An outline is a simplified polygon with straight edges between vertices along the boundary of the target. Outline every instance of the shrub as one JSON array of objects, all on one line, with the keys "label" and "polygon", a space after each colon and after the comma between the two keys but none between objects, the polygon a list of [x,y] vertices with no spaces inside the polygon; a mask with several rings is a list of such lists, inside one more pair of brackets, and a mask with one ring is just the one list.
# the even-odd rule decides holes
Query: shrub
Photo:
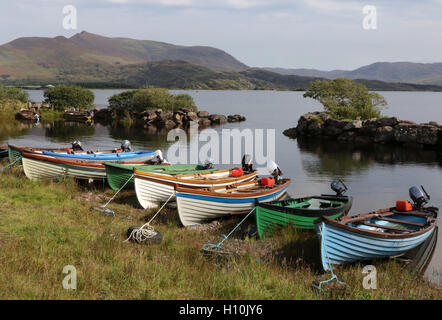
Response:
[{"label": "shrub", "polygon": [[0,87],[0,101],[11,100],[17,100],[23,103],[24,103],[28,102],[29,98],[29,94],[25,91],[21,89],[17,88],[8,88],[1,86]]},{"label": "shrub", "polygon": [[367,119],[380,117],[381,113],[381,107],[388,105],[384,98],[376,92],[370,92],[366,86],[345,78],[339,78],[331,81],[325,80],[319,80],[311,82],[308,88],[304,94],[304,97],[309,97],[317,100],[323,104],[325,110],[333,117],[339,119],[355,119],[359,117],[362,119]]},{"label": "shrub", "polygon": [[45,102],[50,104],[57,110],[62,111],[68,108],[74,108],[77,110],[83,110],[88,109],[93,106],[94,99],[94,95],[91,90],[82,88],[78,86],[61,85],[49,88],[44,91]]},{"label": "shrub", "polygon": [[149,88],[127,91],[113,95],[108,99],[109,103],[109,108],[113,110],[120,110],[139,111],[139,112],[151,109],[161,109],[166,110],[184,108],[188,108],[196,111],[197,109],[193,99],[190,95],[186,94],[173,95],[168,90],[161,88],[147,87]]}]

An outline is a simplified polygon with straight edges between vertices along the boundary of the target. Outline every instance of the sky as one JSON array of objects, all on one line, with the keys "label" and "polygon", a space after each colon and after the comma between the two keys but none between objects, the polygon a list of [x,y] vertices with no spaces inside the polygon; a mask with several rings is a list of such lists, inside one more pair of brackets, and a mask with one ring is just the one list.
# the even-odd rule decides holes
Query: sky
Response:
[{"label": "sky", "polygon": [[[95,0],[1,0],[0,5],[0,45],[18,38],[31,36],[52,37],[61,35],[69,37],[78,32],[85,31],[111,37],[125,37],[144,40],[153,40],[182,45],[202,45],[211,46],[224,50],[242,62],[253,67],[309,68],[324,70],[342,69],[349,70],[380,61],[442,62],[442,0],[388,0],[380,1],[358,0]],[[67,14],[62,14],[65,5],[75,6],[77,13],[77,30],[67,30],[63,28],[63,21]],[[365,29],[363,23],[370,17],[362,10],[367,5],[376,7],[376,29]],[[370,19],[372,28],[374,19]]]}]

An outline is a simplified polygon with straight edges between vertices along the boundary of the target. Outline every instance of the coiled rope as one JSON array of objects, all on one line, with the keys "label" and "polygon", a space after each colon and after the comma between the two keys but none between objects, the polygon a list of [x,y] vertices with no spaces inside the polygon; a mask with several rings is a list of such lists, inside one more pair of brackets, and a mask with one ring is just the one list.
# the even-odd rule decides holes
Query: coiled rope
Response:
[{"label": "coiled rope", "polygon": [[134,176],[134,174],[131,175],[131,176],[116,193],[109,199],[105,205],[99,207],[95,206],[91,206],[90,209],[91,210],[99,211],[100,212],[104,215],[111,216],[115,216],[115,212],[114,211],[107,208],[106,209],[107,206],[117,195],[131,180]]},{"label": "coiled rope", "polygon": [[226,241],[229,237],[255,210],[257,208],[255,207],[239,222],[227,236],[226,235],[222,235],[223,239],[216,244],[204,244],[202,247],[202,252],[205,253],[231,254],[225,251],[224,250],[224,241]]},{"label": "coiled rope", "polygon": [[18,161],[22,159],[22,156],[17,157],[12,163],[11,163],[4,167],[0,168],[0,172],[1,172],[10,167],[11,167],[18,162]]},{"label": "coiled rope", "polygon": [[[130,230],[130,233],[127,239],[122,242],[126,242],[132,240],[138,243],[146,242],[147,241],[156,238],[162,237],[159,231],[155,230],[150,224],[156,217],[161,211],[173,196],[174,196],[175,192],[172,192],[172,193],[167,200],[155,214],[150,220],[139,228],[129,228],[128,232],[128,234]],[[157,240],[161,241],[161,239]]]}]

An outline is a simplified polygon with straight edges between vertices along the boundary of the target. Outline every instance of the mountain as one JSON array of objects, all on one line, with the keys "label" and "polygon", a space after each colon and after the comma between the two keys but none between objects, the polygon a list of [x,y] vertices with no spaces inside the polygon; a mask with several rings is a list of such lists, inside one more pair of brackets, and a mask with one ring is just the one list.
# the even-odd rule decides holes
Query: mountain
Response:
[{"label": "mountain", "polygon": [[[197,89],[263,89],[286,90],[304,90],[312,80],[340,76],[349,72],[338,70],[332,72],[304,69],[295,74],[289,69],[266,70],[261,68],[250,68],[222,50],[204,46],[180,46],[162,42],[124,38],[110,38],[83,31],[69,38],[59,36],[54,38],[34,37],[19,38],[0,47],[0,84],[19,85],[40,85],[64,83],[71,83],[89,87],[137,87],[150,85],[168,88]],[[365,84],[372,90],[425,90],[442,91],[442,87],[432,85],[399,83],[389,83],[377,80],[387,67],[375,65],[364,67],[353,71],[350,77]],[[401,70],[409,70],[399,73],[390,71],[390,73],[398,76],[388,78],[393,81],[414,75],[421,78],[432,79],[435,66],[425,71],[417,71],[414,66],[403,66]]]},{"label": "mountain", "polygon": [[[60,36],[53,38],[32,37],[20,38],[1,46],[0,47],[0,77],[5,80],[26,79],[31,81],[35,79],[46,80],[60,80],[72,74],[81,74],[86,67],[102,71],[115,66],[159,61],[164,59],[181,60],[207,67],[215,70],[226,71],[240,71],[249,68],[224,51],[215,48],[203,46],[180,46],[156,41],[136,40],[125,38],[110,38],[82,31],[70,38]],[[94,74],[89,75],[85,71],[83,80],[99,80]]]},{"label": "mountain", "polygon": [[423,63],[401,62],[378,62],[349,71],[342,70],[322,71],[314,69],[295,69],[273,68],[266,68],[264,69],[286,75],[311,76],[332,79],[340,77],[344,77],[352,79],[360,79],[377,80],[387,82],[402,82],[418,84],[442,85],[442,63]]}]

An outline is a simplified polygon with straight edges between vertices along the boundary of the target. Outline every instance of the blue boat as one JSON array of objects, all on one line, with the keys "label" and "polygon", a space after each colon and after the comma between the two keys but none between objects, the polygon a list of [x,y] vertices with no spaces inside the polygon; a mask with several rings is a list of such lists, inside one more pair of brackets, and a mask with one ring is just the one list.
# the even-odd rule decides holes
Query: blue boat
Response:
[{"label": "blue boat", "polygon": [[401,255],[417,247],[429,238],[437,225],[439,210],[434,207],[423,207],[427,200],[417,187],[412,187],[409,194],[415,202],[409,209],[395,207],[349,217],[344,217],[334,220],[323,216],[316,225],[317,232],[320,240],[322,266],[325,271],[332,269],[334,265],[339,265],[359,261],[376,259]]},{"label": "blue boat", "polygon": [[145,151],[129,152],[107,153],[76,154],[60,153],[46,151],[42,151],[43,155],[51,156],[57,158],[69,159],[76,160],[104,161],[124,161],[128,160],[132,161],[143,162],[152,159],[156,154],[156,152]]}]

